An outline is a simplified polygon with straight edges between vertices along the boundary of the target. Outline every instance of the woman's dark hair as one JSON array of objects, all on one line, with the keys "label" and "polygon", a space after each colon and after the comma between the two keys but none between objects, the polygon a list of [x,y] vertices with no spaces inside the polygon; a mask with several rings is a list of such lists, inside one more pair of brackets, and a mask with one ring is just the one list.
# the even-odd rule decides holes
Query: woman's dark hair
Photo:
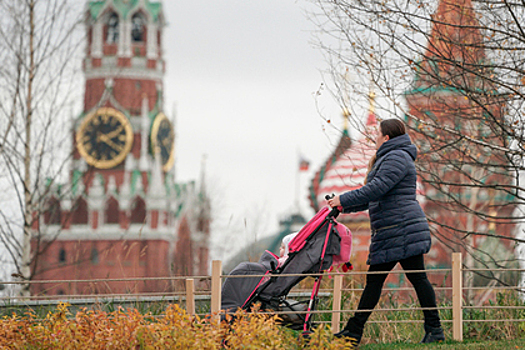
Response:
[{"label": "woman's dark hair", "polygon": [[[406,134],[405,126],[403,122],[397,119],[385,119],[380,124],[380,131],[383,136],[388,135],[390,140],[398,136]],[[369,162],[367,172],[366,172],[364,184],[368,183],[367,182],[368,173],[370,172],[377,159],[377,154],[374,154],[371,158]]]},{"label": "woman's dark hair", "polygon": [[385,119],[387,120],[383,120],[380,124],[380,130],[382,135],[384,136],[388,135],[390,139],[392,139],[398,136],[403,135],[406,133],[405,126],[403,122],[398,119]]}]

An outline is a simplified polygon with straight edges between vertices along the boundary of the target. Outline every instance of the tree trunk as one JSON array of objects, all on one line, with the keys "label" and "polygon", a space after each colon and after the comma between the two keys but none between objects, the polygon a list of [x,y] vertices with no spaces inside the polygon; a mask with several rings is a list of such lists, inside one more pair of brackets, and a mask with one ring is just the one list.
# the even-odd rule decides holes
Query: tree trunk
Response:
[{"label": "tree trunk", "polygon": [[[24,146],[24,212],[24,226],[23,247],[21,267],[22,278],[27,281],[31,279],[31,271],[30,267],[31,259],[31,239],[32,211],[31,180],[31,143],[32,121],[32,96],[33,82],[35,75],[34,28],[35,28],[34,19],[35,0],[31,0],[28,4],[29,16],[29,66],[27,92],[26,107],[25,134],[26,138]],[[30,296],[29,284],[23,284],[21,290],[21,296]]]}]

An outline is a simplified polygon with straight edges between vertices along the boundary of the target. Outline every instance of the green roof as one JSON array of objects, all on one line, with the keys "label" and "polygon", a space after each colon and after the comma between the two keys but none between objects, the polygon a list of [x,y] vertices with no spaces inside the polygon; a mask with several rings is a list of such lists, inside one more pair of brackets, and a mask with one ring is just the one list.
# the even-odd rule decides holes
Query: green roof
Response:
[{"label": "green roof", "polygon": [[[137,7],[139,0],[103,0],[101,1],[96,0],[88,2],[88,9],[93,19],[96,19],[99,15],[101,10],[103,9],[107,2],[111,2],[116,11],[119,12],[122,17],[127,17],[129,13]],[[159,2],[152,2],[148,0],[145,0],[145,8],[156,22],[162,10],[162,4]]]}]

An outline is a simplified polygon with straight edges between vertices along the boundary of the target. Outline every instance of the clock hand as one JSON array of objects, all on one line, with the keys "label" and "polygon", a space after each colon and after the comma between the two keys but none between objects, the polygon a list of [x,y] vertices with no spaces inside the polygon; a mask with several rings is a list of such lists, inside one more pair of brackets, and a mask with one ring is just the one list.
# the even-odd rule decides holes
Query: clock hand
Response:
[{"label": "clock hand", "polygon": [[168,138],[164,138],[162,141],[162,145],[166,147],[170,146],[171,140]]},{"label": "clock hand", "polygon": [[121,125],[120,127],[113,131],[106,134],[104,135],[111,139],[112,138],[118,135],[123,130],[124,126],[125,125]]},{"label": "clock hand", "polygon": [[121,152],[124,146],[123,145],[119,145],[115,143],[105,134],[99,134],[96,139],[105,143],[115,150],[119,152]]}]

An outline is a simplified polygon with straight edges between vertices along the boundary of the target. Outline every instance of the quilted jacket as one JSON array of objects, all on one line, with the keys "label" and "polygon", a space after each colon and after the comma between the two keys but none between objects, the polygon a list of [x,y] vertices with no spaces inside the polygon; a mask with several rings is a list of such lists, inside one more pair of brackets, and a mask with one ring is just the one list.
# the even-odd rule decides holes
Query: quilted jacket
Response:
[{"label": "quilted jacket", "polygon": [[407,133],[386,141],[377,151],[375,164],[367,177],[367,184],[359,189],[341,194],[340,199],[344,212],[353,212],[369,209],[372,236],[367,264],[373,265],[402,260],[410,257],[427,253],[431,245],[431,240],[428,223],[420,205],[416,198],[416,184],[417,176],[414,162],[417,155],[417,148],[412,143]]}]

